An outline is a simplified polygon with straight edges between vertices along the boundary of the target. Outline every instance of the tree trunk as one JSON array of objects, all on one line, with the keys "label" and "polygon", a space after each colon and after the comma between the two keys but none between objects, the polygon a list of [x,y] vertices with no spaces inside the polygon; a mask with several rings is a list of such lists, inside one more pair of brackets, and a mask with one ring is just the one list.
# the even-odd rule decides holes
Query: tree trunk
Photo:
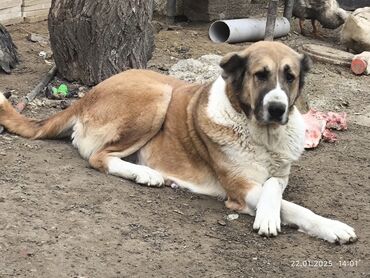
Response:
[{"label": "tree trunk", "polygon": [[10,73],[13,68],[17,65],[19,61],[18,59],[17,48],[13,42],[11,37],[9,33],[4,26],[0,24],[0,72],[3,71],[7,73]]},{"label": "tree trunk", "polygon": [[154,47],[154,37],[151,23],[153,4],[153,0],[53,0],[49,15],[49,29],[51,46],[59,75],[69,81],[78,81],[87,85],[94,85],[117,73],[130,68],[145,68],[148,60],[151,58]]}]

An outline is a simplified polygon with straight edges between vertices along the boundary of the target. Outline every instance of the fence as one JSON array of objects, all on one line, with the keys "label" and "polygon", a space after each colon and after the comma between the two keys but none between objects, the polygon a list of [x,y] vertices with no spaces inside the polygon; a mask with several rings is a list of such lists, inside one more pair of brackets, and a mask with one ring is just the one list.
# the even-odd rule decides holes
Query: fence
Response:
[{"label": "fence", "polygon": [[50,6],[51,6],[51,0],[0,0],[0,23],[5,25],[9,25],[25,21],[28,22],[34,22],[43,20],[47,18]]}]

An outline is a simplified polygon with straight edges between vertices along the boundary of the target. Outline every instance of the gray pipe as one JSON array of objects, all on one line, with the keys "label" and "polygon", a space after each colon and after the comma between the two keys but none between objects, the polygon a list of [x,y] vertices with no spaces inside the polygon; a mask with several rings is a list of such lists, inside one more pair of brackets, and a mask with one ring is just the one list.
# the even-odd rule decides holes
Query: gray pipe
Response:
[{"label": "gray pipe", "polygon": [[[209,31],[209,36],[212,41],[218,43],[224,42],[233,43],[248,41],[256,41],[264,39],[266,24],[266,18],[256,19],[248,18],[246,19],[218,20],[211,24]],[[283,36],[289,33],[290,29],[290,23],[285,17],[276,18],[275,27],[274,38]]]}]

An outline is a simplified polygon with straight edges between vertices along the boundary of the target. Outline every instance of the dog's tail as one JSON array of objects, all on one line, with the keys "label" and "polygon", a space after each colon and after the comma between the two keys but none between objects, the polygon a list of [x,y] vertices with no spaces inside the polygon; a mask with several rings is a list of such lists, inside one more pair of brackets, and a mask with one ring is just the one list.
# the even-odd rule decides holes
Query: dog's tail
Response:
[{"label": "dog's tail", "polygon": [[52,138],[62,137],[68,135],[77,119],[77,109],[76,105],[72,105],[68,108],[44,120],[36,120],[27,118],[16,111],[16,110],[1,92],[0,94],[0,124],[2,125],[10,132],[24,137],[33,139]]}]

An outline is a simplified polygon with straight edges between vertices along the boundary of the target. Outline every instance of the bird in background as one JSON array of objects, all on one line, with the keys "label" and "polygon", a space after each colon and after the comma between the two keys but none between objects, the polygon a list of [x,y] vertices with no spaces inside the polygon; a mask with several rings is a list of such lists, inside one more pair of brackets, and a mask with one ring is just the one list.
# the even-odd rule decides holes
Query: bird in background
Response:
[{"label": "bird in background", "polygon": [[316,38],[320,36],[318,29],[316,25],[316,20],[321,24],[323,28],[335,29],[342,25],[345,21],[349,15],[349,13],[340,7],[336,0],[295,0],[293,8],[293,16],[299,19],[299,24],[302,35],[305,35],[304,26],[304,22],[306,19],[310,19],[312,24],[313,30],[313,34]]}]

